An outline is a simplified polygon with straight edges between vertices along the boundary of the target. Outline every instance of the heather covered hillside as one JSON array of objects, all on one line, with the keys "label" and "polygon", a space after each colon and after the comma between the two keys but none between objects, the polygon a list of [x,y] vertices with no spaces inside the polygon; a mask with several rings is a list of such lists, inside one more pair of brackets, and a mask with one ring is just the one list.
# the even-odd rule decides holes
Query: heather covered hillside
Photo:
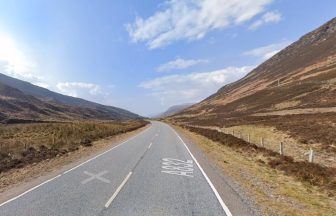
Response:
[{"label": "heather covered hillside", "polygon": [[[336,151],[336,133],[332,132],[336,130],[336,17],[330,21],[313,31],[307,34],[256,68],[241,80],[223,87],[216,93],[199,103],[173,116],[171,120],[180,124],[196,125],[203,127],[213,127],[232,131],[236,130],[239,133],[255,135],[255,142],[259,143],[262,135],[271,142],[275,142],[277,147],[279,141],[288,142],[289,149],[293,147],[294,154],[303,155],[305,150],[311,147],[327,154],[325,164],[332,164],[333,157],[328,153]],[[277,141],[276,136],[281,137]],[[295,148],[298,144],[301,147]]]}]

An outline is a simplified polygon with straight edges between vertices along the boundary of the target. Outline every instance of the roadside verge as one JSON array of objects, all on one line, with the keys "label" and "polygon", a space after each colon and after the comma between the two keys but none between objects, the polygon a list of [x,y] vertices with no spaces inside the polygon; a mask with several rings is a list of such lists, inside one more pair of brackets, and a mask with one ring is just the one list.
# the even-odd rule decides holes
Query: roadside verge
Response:
[{"label": "roadside verge", "polygon": [[234,182],[232,178],[221,171],[216,165],[203,150],[199,144],[199,140],[192,136],[185,130],[181,128],[170,124],[183,140],[192,154],[197,158],[197,160],[202,167],[204,171],[207,175],[218,192],[220,196],[230,210],[233,215],[261,215],[260,212],[254,202],[246,196],[243,190],[239,185]]},{"label": "roadside verge", "polygon": [[[237,201],[230,202],[231,197],[226,198],[227,194],[237,193],[242,202],[254,210],[253,215],[264,215],[336,215],[336,202],[334,197],[329,197],[327,193],[321,191],[316,187],[302,183],[278,170],[270,168],[267,164],[262,163],[263,155],[255,155],[241,151],[237,151],[227,146],[209,139],[205,137],[176,126],[174,128],[178,130],[185,138],[192,142],[187,142],[194,154],[197,155],[197,147],[205,155],[205,159],[201,155],[197,157],[223,198],[234,215],[238,215],[232,210],[240,207],[240,205],[235,208],[231,208]],[[212,170],[219,172],[223,176],[222,180],[227,183],[217,184],[216,175],[212,176]],[[203,164],[203,160],[208,160],[213,165],[208,168]],[[223,190],[227,190],[231,187],[231,193],[228,191],[223,193]],[[241,216],[247,214],[237,214]]]},{"label": "roadside verge", "polygon": [[94,142],[92,146],[88,147],[82,147],[75,151],[50,159],[45,160],[41,162],[28,165],[23,168],[15,169],[0,174],[0,203],[12,198],[50,179],[54,178],[63,173],[80,165],[85,162],[102,154],[108,150],[132,138],[150,128],[151,124],[133,131],[121,134],[104,139],[99,140]]}]

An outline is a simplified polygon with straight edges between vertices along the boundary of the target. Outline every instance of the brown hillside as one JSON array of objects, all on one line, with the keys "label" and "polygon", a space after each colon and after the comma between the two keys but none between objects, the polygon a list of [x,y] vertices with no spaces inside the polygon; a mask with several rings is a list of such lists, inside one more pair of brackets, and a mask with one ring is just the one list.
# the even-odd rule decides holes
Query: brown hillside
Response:
[{"label": "brown hillside", "polygon": [[305,144],[324,149],[335,151],[336,137],[336,123],[336,17],[319,28],[307,34],[250,72],[247,76],[236,82],[222,87],[218,92],[199,103],[170,118],[174,121],[186,124],[191,124],[200,126],[226,128],[250,125],[263,128],[272,127],[296,139],[298,143]]},{"label": "brown hillside", "polygon": [[0,83],[0,122],[5,123],[10,123],[36,121],[51,121],[74,120],[74,119],[81,120],[89,119],[102,120],[110,120],[112,119],[110,115],[101,111],[93,109],[74,106],[70,106],[55,102],[56,101],[43,101],[33,96],[25,94],[19,90],[11,87],[4,84]]},{"label": "brown hillside", "polygon": [[[283,50],[273,57],[255,69],[242,79],[229,85],[223,87],[215,94],[185,112],[204,113],[201,111],[209,111],[214,113],[223,112],[240,112],[244,111],[251,112],[265,111],[282,109],[281,103],[285,102],[292,101],[290,108],[315,107],[321,107],[336,106],[335,94],[336,63],[336,18],[335,18],[319,28],[304,36],[299,40]],[[285,109],[289,108],[284,105]],[[324,97],[320,97],[322,93]],[[280,84],[278,87],[278,80]]]}]

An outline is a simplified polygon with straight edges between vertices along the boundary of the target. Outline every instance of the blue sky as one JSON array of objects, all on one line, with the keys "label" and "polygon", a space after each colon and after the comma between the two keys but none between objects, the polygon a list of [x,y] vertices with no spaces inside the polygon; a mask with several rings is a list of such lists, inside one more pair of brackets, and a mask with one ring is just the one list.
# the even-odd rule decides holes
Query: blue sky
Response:
[{"label": "blue sky", "polygon": [[161,112],[172,105],[199,101],[213,93],[221,87],[242,77],[252,69],[301,36],[319,26],[335,16],[336,1],[332,0],[209,0],[134,1],[130,0],[99,1],[77,0],[70,1],[64,0],[53,1],[41,0],[0,0],[0,72],[50,89],[65,94],[83,98],[105,104],[122,107],[143,115],[149,115]]}]

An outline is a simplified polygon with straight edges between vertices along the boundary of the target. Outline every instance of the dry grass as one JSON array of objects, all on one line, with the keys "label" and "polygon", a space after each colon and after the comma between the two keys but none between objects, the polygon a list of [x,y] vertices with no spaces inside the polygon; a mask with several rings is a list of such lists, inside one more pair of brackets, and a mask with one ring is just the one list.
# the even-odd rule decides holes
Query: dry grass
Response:
[{"label": "dry grass", "polygon": [[184,127],[192,132],[197,133],[210,139],[214,141],[230,147],[236,151],[244,154],[249,153],[249,155],[254,157],[261,156],[265,157],[265,160],[259,160],[260,163],[264,163],[269,165],[269,167],[283,171],[287,175],[291,176],[302,182],[307,183],[313,186],[317,186],[324,190],[331,196],[336,196],[336,168],[331,168],[325,167],[318,164],[309,163],[305,161],[299,161],[301,162],[294,161],[292,157],[287,156],[283,156],[278,153],[268,149],[256,145],[237,138],[231,135],[220,132],[216,130],[200,128],[190,127]]},{"label": "dry grass", "polygon": [[273,109],[278,110],[280,110],[293,107],[298,106],[301,102],[297,100],[293,100],[295,101],[287,101],[279,103],[274,105]]},{"label": "dry grass", "polygon": [[[336,156],[334,148],[334,145],[330,145],[326,150],[319,142],[308,141],[304,139],[294,139],[290,133],[278,130],[274,127],[259,125],[244,125],[240,126],[237,126],[230,128],[245,134],[244,140],[248,140],[246,138],[246,134],[251,134],[251,142],[255,143],[260,145],[260,141],[262,136],[264,139],[264,145],[265,147],[275,151],[279,151],[279,144],[280,142],[284,143],[285,154],[292,157],[296,160],[307,161],[308,157],[307,153],[309,149],[313,149],[315,153],[314,162],[315,162],[324,166],[332,167],[336,168]],[[326,135],[325,138],[329,138]]]},{"label": "dry grass", "polygon": [[336,215],[336,199],[329,197],[327,193],[321,191],[318,187],[298,181],[293,177],[285,174],[277,169],[272,169],[267,163],[259,162],[267,160],[265,156],[258,154],[251,154],[251,152],[239,151],[232,150],[232,146],[224,145],[221,143],[213,141],[203,136],[184,130],[183,133],[201,148],[223,171],[225,173],[230,176],[245,189],[249,196],[255,200],[262,210],[264,215],[309,215],[313,216],[322,215]]},{"label": "dry grass", "polygon": [[81,122],[59,123],[45,123],[29,124],[7,125],[0,125],[0,172],[6,171],[12,168],[19,168],[24,166],[27,164],[38,162],[42,160],[47,159],[73,151],[78,150],[79,146],[91,146],[93,141],[123,133],[137,129],[146,125],[148,123],[144,121],[110,122]]},{"label": "dry grass", "polygon": [[80,146],[78,150],[66,153],[66,154],[57,156],[53,158],[44,160],[39,163],[30,164],[19,169],[13,169],[0,173],[0,203],[5,201],[55,176],[88,160],[93,157],[106,151],[107,150],[112,148],[134,136],[149,127],[149,125],[130,132],[120,134],[95,141],[94,141],[90,147]]},{"label": "dry grass", "polygon": [[247,142],[249,133],[250,137],[250,142],[260,146],[262,137],[264,142],[264,147],[270,149],[274,151],[279,151],[279,145],[281,141],[284,145],[285,154],[294,158],[295,160],[306,161],[308,160],[308,155],[306,155],[310,148],[311,148],[315,151],[316,155],[314,159],[315,162],[329,167],[336,167],[335,160],[335,153],[325,151],[320,149],[320,144],[316,143],[302,143],[298,140],[292,138],[290,134],[277,130],[275,127],[259,125],[239,125],[241,126],[236,126],[225,128],[212,127],[212,129],[217,129],[226,133],[232,133],[232,131],[235,131],[235,136],[243,139]]},{"label": "dry grass", "polygon": [[173,121],[182,124],[195,125],[199,126],[212,127],[227,128],[235,126],[248,125],[252,125],[256,127],[272,127],[279,131],[289,135],[292,138],[303,144],[313,144],[320,150],[324,150],[326,153],[331,152],[336,153],[336,133],[334,132],[336,128],[336,116],[334,112],[330,112],[328,113],[302,114],[278,116],[244,116],[244,115],[232,117],[228,117],[223,114],[210,116],[205,116],[197,118],[191,118],[181,117],[173,119]]},{"label": "dry grass", "polygon": [[281,115],[279,116],[288,115],[306,114],[323,113],[329,113],[336,112],[336,107],[329,107],[327,108],[312,108],[296,109],[292,109],[288,110],[284,109],[280,111],[267,112],[263,113],[258,113],[251,115],[254,116],[268,116]]}]

